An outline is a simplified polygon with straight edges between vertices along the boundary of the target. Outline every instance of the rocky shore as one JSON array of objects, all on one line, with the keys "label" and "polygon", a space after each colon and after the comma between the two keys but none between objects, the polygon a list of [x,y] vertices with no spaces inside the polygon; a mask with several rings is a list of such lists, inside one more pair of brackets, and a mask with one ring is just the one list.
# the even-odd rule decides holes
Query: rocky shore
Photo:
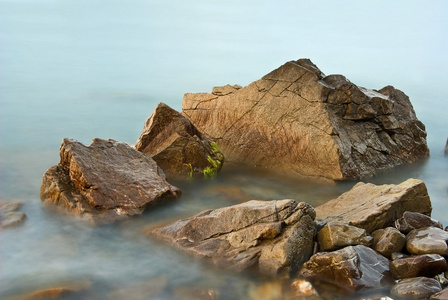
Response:
[{"label": "rocky shore", "polygon": [[[329,180],[361,179],[401,164],[414,162],[429,155],[425,127],[417,118],[408,97],[401,91],[389,86],[376,90],[359,87],[341,75],[324,75],[308,58],[289,62],[245,87],[234,85],[214,88],[211,94],[185,94],[181,114],[161,102],[145,123],[141,134],[134,147],[121,142],[96,138],[89,147],[71,139],[63,139],[60,150],[60,162],[45,172],[40,192],[43,205],[76,215],[97,225],[119,221],[138,215],[156,204],[180,198],[182,191],[168,182],[172,180],[207,180],[216,177],[225,162],[270,169],[293,176],[297,175]],[[160,240],[178,249],[233,272],[250,272],[282,283],[280,299],[332,299],[337,296],[359,299],[373,292],[379,297],[391,297],[395,299],[447,299],[448,269],[448,233],[438,221],[431,219],[431,203],[424,181],[409,179],[399,184],[375,185],[361,182],[337,198],[317,207],[294,199],[248,200],[239,204],[205,211],[161,227],[148,229],[145,233],[151,238]],[[201,299],[219,299],[219,293],[205,293]],[[66,289],[50,291],[64,294]]]}]

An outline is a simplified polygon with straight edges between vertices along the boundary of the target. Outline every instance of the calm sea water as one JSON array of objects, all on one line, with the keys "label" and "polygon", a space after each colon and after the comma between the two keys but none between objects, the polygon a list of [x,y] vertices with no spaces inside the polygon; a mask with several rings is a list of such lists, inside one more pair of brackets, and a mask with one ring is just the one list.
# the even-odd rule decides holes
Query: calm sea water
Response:
[{"label": "calm sea water", "polygon": [[310,58],[325,74],[339,73],[361,86],[378,89],[390,83],[409,95],[418,116],[426,125],[431,156],[428,160],[409,166],[400,167],[365,180],[377,183],[399,183],[412,176],[426,181],[434,208],[433,217],[448,225],[448,161],[443,152],[448,132],[448,120],[446,110],[448,51],[448,4],[444,1],[376,1],[368,4],[358,1],[215,1],[197,0],[188,1],[46,0],[0,0],[0,198],[9,201],[23,201],[22,210],[29,216],[22,227],[0,231],[0,298],[41,288],[70,284],[86,287],[86,299],[107,299],[117,288],[151,283],[166,291],[160,296],[167,299],[188,294],[188,289],[219,289],[221,298],[248,299],[264,281],[260,278],[224,272],[179,253],[144,236],[145,228],[193,214],[205,209],[235,204],[250,199],[276,199],[291,198],[317,205],[335,197],[356,183],[348,182],[329,187],[251,170],[224,169],[220,177],[212,182],[177,183],[185,193],[178,202],[156,208],[135,219],[115,225],[92,228],[73,217],[60,215],[42,208],[38,193],[44,171],[59,161],[58,151],[62,138],[70,137],[87,144],[95,137],[135,143],[146,119],[160,101],[180,111],[183,94],[187,92],[209,92],[213,86],[228,84],[247,85],[287,61],[305,57]]}]

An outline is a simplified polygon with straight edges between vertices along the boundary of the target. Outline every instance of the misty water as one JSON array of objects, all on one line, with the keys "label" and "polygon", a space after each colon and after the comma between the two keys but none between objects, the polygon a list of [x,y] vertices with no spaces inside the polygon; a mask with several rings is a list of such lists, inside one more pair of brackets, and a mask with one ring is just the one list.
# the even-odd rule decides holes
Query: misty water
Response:
[{"label": "misty water", "polygon": [[433,217],[448,225],[448,162],[443,151],[448,133],[447,102],[448,36],[448,3],[444,1],[376,1],[372,3],[357,1],[193,1],[41,0],[0,0],[0,200],[21,201],[27,218],[22,226],[0,231],[0,298],[50,287],[74,285],[84,289],[83,299],[109,299],[119,288],[150,286],[161,289],[160,299],[176,299],[196,289],[219,291],[220,299],[250,299],[266,279],[252,274],[236,274],[213,267],[145,236],[146,229],[208,209],[235,204],[252,199],[268,200],[290,198],[319,205],[351,188],[357,182],[343,182],[328,186],[254,169],[225,166],[218,178],[212,181],[172,182],[183,190],[183,196],[178,201],[152,208],[139,217],[108,226],[92,227],[76,217],[57,213],[42,207],[38,192],[45,169],[59,163],[59,148],[62,138],[67,137],[89,144],[94,137],[135,143],[147,118],[160,101],[180,111],[183,94],[189,92],[210,92],[213,86],[229,84],[247,85],[288,61],[308,57],[326,74],[343,74],[356,85],[377,89],[390,84],[403,91],[409,96],[418,117],[426,126],[431,154],[429,159],[410,165],[405,165],[363,180],[379,184],[399,183],[411,177],[425,180],[433,206]]}]

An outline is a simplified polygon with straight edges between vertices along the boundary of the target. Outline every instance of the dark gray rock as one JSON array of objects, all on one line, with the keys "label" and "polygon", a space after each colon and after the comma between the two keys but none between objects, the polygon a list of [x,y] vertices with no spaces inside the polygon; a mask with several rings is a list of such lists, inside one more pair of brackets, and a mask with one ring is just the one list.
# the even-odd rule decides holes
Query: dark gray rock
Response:
[{"label": "dark gray rock", "polygon": [[164,227],[150,230],[147,235],[166,241],[183,250],[201,257],[206,258],[221,266],[235,270],[256,270],[267,275],[274,276],[291,273],[298,269],[312,254],[314,243],[315,221],[315,210],[308,204],[288,199],[289,200],[260,201],[254,200],[228,207],[212,210],[207,210],[187,219],[181,220]]},{"label": "dark gray rock", "polygon": [[438,221],[433,219],[429,216],[416,212],[406,211],[401,218],[397,219],[394,224],[397,229],[402,233],[406,234],[415,229],[432,226],[432,227],[436,227],[441,229],[443,228],[442,224]]},{"label": "dark gray rock", "polygon": [[44,175],[41,190],[41,200],[45,206],[57,207],[88,219],[95,224],[108,223],[142,213],[147,206],[163,201],[179,197],[182,191],[167,182],[164,174],[153,159],[136,150],[127,144],[111,140],[94,139],[90,146],[86,146],[72,139],[64,139],[60,149],[60,163],[48,169]]}]

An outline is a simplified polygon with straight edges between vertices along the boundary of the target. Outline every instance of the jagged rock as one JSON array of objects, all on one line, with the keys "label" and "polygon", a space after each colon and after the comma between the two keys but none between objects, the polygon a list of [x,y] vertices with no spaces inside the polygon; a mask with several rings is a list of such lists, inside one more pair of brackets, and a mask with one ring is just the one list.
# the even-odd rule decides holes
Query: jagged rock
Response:
[{"label": "jagged rock", "polygon": [[212,176],[218,173],[222,166],[224,161],[224,157],[216,143],[211,140],[204,135],[185,117],[164,103],[160,103],[145,123],[143,130],[135,146],[137,150],[153,158],[168,177],[175,177],[186,178],[194,176],[199,177],[204,177]]},{"label": "jagged rock", "polygon": [[425,254],[439,254],[444,256],[448,256],[448,232],[436,227],[423,227],[425,228],[415,229],[407,235],[407,240],[406,247],[409,252],[416,255]]},{"label": "jagged rock", "polygon": [[390,270],[394,277],[398,279],[417,277],[422,276],[429,277],[433,277],[443,272],[448,270],[447,262],[441,255],[435,254],[427,254],[423,255],[414,256],[398,259],[390,262]]},{"label": "jagged rock", "polygon": [[413,162],[422,157],[426,157],[430,154],[426,142],[425,126],[417,119],[409,98],[402,92],[391,86],[387,86],[378,91],[358,87],[341,75],[325,76],[309,59],[301,59],[297,61],[290,61],[256,81],[243,88],[228,86],[213,89],[212,93],[185,94],[182,106],[182,113],[186,116],[203,132],[218,142],[227,160],[236,163],[262,167],[299,175],[323,177],[335,180],[356,179],[369,176],[382,169],[387,169],[400,164]]},{"label": "jagged rock", "polygon": [[406,211],[401,218],[397,219],[394,224],[397,229],[402,233],[406,234],[415,229],[432,226],[438,228],[443,229],[443,225],[439,221],[435,220],[428,216],[420,213],[414,212]]},{"label": "jagged rock", "polygon": [[15,201],[13,202],[8,202],[1,200],[0,201],[0,229],[5,228],[10,228],[19,225],[24,221],[26,217],[25,213],[17,211],[21,206],[23,204],[20,202]]},{"label": "jagged rock", "polygon": [[393,280],[389,272],[389,260],[380,255],[370,248],[362,245],[356,246],[351,246],[332,252],[320,252],[313,255],[302,267],[299,271],[299,275],[311,280],[315,280],[329,282],[339,287],[351,292],[369,289],[378,289],[390,286]]},{"label": "jagged rock", "polygon": [[372,241],[372,237],[368,235],[364,229],[359,228],[345,224],[339,223],[328,223],[317,233],[317,239],[319,246],[320,251],[330,251],[353,245],[362,245],[369,246]]},{"label": "jagged rock", "polygon": [[404,211],[414,211],[429,215],[432,209],[430,199],[425,185],[423,181],[415,179],[409,179],[397,185],[376,185],[368,183],[358,183],[350,190],[337,198],[315,208],[316,212],[316,218],[330,222],[339,222],[348,224],[365,229],[369,234],[375,230],[391,226],[396,219],[403,215]]},{"label": "jagged rock", "polygon": [[442,290],[440,284],[435,279],[423,277],[412,278],[404,279],[398,282],[391,290],[391,294],[394,299],[428,299],[432,295]]},{"label": "jagged rock", "polygon": [[236,270],[245,270],[250,269],[257,270],[264,274],[274,276],[293,272],[305,262],[311,255],[313,250],[315,226],[315,211],[308,203],[298,203],[294,200],[288,199],[286,200],[262,201],[254,200],[228,207],[212,210],[207,210],[187,219],[181,220],[164,227],[150,230],[149,235],[166,241],[185,251],[210,260],[219,265]]},{"label": "jagged rock", "polygon": [[167,182],[164,174],[158,167],[154,160],[126,144],[111,140],[94,139],[90,146],[86,146],[72,139],[64,139],[60,149],[60,163],[48,169],[44,175],[41,190],[41,199],[44,205],[60,207],[70,212],[86,218],[96,224],[107,223],[141,213],[148,205],[180,196],[181,191]]},{"label": "jagged rock", "polygon": [[448,298],[448,288],[446,288],[441,291],[432,295],[430,298],[432,300],[447,300]]},{"label": "jagged rock", "polygon": [[375,230],[372,234],[373,238],[373,243],[372,248],[379,253],[384,256],[388,258],[392,258],[392,253],[401,252],[406,244],[406,236],[397,229],[393,227],[387,227],[387,228]]}]

